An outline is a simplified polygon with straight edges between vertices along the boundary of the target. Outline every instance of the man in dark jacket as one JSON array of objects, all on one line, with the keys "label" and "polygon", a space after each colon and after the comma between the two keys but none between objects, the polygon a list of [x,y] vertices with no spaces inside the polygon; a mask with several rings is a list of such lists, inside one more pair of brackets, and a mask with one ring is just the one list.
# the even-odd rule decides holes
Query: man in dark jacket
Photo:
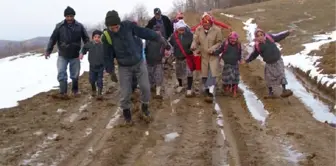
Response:
[{"label": "man in dark jacket", "polygon": [[146,27],[146,28],[153,29],[155,25],[159,25],[161,28],[161,33],[164,38],[167,39],[170,37],[173,32],[173,26],[170,20],[167,16],[163,15],[162,14],[160,9],[159,8],[155,8],[154,11],[154,15],[155,15],[148,23]]},{"label": "man in dark jacket", "polygon": [[72,80],[72,92],[74,95],[78,95],[78,81],[80,70],[80,66],[79,53],[81,46],[81,39],[85,44],[90,41],[90,39],[83,25],[74,19],[75,13],[74,9],[68,6],[65,10],[64,13],[65,20],[57,24],[50,38],[46,51],[45,56],[47,60],[49,58],[55,44],[57,43],[58,49],[58,54],[59,56],[57,62],[58,76],[57,76],[60,86],[60,96],[56,96],[63,99],[67,99],[67,67],[70,63],[70,77]]},{"label": "man in dark jacket", "polygon": [[151,119],[150,113],[148,109],[150,96],[150,88],[147,68],[144,61],[140,51],[139,51],[141,46],[137,43],[135,36],[148,40],[154,40],[158,41],[163,42],[161,37],[152,30],[140,27],[130,21],[121,21],[119,16],[117,12],[113,10],[106,13],[105,23],[108,28],[107,30],[107,34],[104,33],[102,40],[104,49],[105,59],[109,61],[106,64],[109,71],[114,71],[114,67],[110,62],[116,58],[118,65],[119,80],[121,93],[120,106],[122,108],[125,121],[127,125],[132,125],[131,110],[132,78],[133,74],[135,74],[140,88],[141,93],[141,97],[140,99],[142,103],[141,108],[142,112],[142,116],[146,122],[149,122]]}]

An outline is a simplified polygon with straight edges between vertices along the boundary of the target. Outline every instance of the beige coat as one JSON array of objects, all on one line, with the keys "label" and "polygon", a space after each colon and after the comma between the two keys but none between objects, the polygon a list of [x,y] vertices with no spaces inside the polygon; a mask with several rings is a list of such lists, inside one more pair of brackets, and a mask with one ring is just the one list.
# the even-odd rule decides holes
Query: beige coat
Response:
[{"label": "beige coat", "polygon": [[201,76],[204,77],[208,77],[209,67],[210,65],[210,71],[212,76],[217,78],[220,74],[219,60],[218,56],[216,56],[209,54],[209,52],[213,52],[219,47],[222,42],[222,33],[220,28],[216,26],[212,26],[209,30],[207,36],[205,33],[205,29],[201,26],[196,29],[196,30],[194,34],[193,41],[191,48],[196,48],[200,50],[201,54],[202,65],[201,66]]}]

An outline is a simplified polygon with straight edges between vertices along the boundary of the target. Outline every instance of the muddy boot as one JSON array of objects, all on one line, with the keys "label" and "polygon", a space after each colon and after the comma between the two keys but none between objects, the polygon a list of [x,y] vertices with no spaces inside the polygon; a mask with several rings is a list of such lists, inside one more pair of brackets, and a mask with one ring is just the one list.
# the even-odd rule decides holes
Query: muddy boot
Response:
[{"label": "muddy boot", "polygon": [[91,84],[92,89],[91,94],[92,97],[96,97],[97,93],[96,87],[95,84]]},{"label": "muddy boot", "polygon": [[156,92],[156,90],[155,86],[152,86],[150,90],[152,91],[150,92],[154,92],[152,93]]},{"label": "muddy boot", "polygon": [[146,123],[150,123],[152,120],[152,118],[149,111],[148,106],[150,105],[146,104],[142,104],[141,107],[141,112],[142,110],[141,116],[140,118],[144,120]]},{"label": "muddy boot", "polygon": [[223,85],[223,95],[225,96],[229,96],[230,94],[230,86],[228,85]]},{"label": "muddy boot", "polygon": [[191,90],[187,90],[186,95],[187,98],[191,98],[195,96],[194,92]]},{"label": "muddy boot", "polygon": [[210,93],[209,89],[205,89],[205,94],[204,92],[205,98],[204,100],[209,103],[212,103],[213,99],[213,94]]},{"label": "muddy boot", "polygon": [[274,94],[272,87],[269,87],[269,91],[268,96],[265,96],[264,99],[276,99],[277,98]]},{"label": "muddy boot", "polygon": [[98,100],[103,100],[102,89],[103,88],[99,88],[98,91],[97,101]]},{"label": "muddy boot", "polygon": [[79,97],[80,95],[78,84],[78,80],[73,80],[72,85],[72,93],[74,97]]},{"label": "muddy boot", "polygon": [[163,99],[163,96],[161,94],[161,87],[159,86],[157,87],[156,88],[156,94],[154,98],[157,99]]},{"label": "muddy boot", "polygon": [[233,93],[232,97],[235,97],[233,98],[239,97],[238,90],[238,86],[237,85],[233,85]]},{"label": "muddy boot", "polygon": [[60,90],[60,92],[56,94],[53,94],[52,97],[56,99],[66,100],[70,99],[68,95],[67,94],[67,82],[60,82],[59,88]]},{"label": "muddy boot", "polygon": [[130,109],[124,109],[123,112],[124,119],[125,121],[123,126],[128,127],[133,125],[132,116],[131,118],[131,113]]},{"label": "muddy boot", "polygon": [[294,93],[290,90],[286,89],[287,90],[283,90],[282,94],[280,95],[282,98],[286,98],[292,96],[293,94]]}]

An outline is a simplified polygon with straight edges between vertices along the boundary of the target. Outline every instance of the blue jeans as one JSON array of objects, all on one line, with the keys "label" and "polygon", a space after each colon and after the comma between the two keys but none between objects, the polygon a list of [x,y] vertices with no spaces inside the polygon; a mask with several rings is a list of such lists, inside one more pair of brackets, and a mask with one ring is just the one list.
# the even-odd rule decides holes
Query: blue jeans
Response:
[{"label": "blue jeans", "polygon": [[80,70],[80,60],[77,58],[67,58],[62,56],[58,56],[57,63],[57,67],[58,73],[57,78],[60,84],[60,93],[62,94],[67,93],[67,78],[68,80],[67,70],[68,64],[70,64],[70,68],[69,66],[70,72],[70,77],[72,80],[72,92],[76,93],[77,91],[78,93],[78,81]]},{"label": "blue jeans", "polygon": [[103,79],[104,69],[104,65],[99,65],[91,66],[90,64],[89,79],[90,83],[92,86],[96,86],[96,83],[99,89],[102,89],[103,87]]}]

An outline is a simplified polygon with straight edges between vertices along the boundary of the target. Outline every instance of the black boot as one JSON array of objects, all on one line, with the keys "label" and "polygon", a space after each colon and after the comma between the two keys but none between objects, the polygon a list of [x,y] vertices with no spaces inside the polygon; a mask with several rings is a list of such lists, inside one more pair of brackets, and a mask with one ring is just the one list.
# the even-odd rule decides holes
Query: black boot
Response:
[{"label": "black boot", "polygon": [[123,112],[124,119],[126,124],[131,124],[132,122],[131,112],[130,109],[124,109]]},{"label": "black boot", "polygon": [[143,120],[147,123],[150,123],[152,120],[148,107],[148,104],[144,104],[144,102],[141,107],[142,112],[142,116]]},{"label": "black boot", "polygon": [[103,98],[102,93],[102,88],[98,88],[98,95],[97,99],[100,100],[104,99]]},{"label": "black boot", "polygon": [[97,95],[97,91],[96,86],[95,84],[91,84],[92,90],[92,94],[91,94],[93,97]]},{"label": "black boot", "polygon": [[67,82],[63,81],[58,84],[60,84],[59,88],[60,90],[59,94],[57,94],[54,96],[52,97],[57,98],[65,100],[69,99],[69,96],[67,94]]},{"label": "black boot", "polygon": [[78,82],[78,80],[72,80],[72,92],[76,97],[79,93]]}]

